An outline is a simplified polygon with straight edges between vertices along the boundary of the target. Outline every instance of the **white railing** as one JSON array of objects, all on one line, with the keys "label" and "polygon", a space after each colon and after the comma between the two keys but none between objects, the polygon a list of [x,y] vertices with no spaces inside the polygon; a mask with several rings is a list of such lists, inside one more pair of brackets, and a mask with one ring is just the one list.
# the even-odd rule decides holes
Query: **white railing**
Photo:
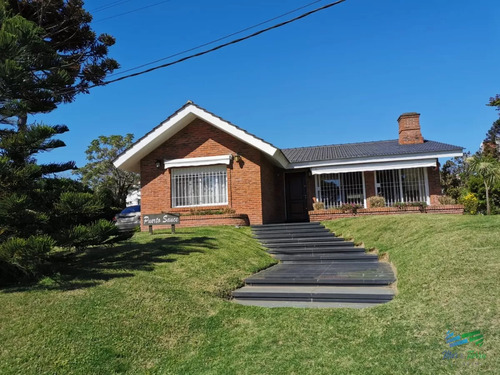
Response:
[{"label": "white railing", "polygon": [[396,203],[400,202],[404,203],[427,202],[428,193],[426,187],[426,177],[424,168],[414,168],[410,169],[388,170],[376,171],[376,191],[377,195],[384,196],[387,206],[392,206]]},{"label": "white railing", "polygon": [[362,172],[351,172],[349,173],[339,173],[321,174],[315,176],[316,190],[316,196],[317,200],[324,203],[326,209],[331,208],[337,208],[345,204],[356,204],[362,206],[364,205],[365,196],[364,191],[364,181]]}]

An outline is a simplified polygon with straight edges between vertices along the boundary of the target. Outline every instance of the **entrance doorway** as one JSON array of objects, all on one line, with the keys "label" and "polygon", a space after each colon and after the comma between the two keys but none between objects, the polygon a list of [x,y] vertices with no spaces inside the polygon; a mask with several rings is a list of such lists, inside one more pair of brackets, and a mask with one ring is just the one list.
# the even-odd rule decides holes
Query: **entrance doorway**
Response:
[{"label": "entrance doorway", "polygon": [[285,186],[286,202],[287,222],[304,222],[309,220],[307,209],[307,181],[305,172],[300,172],[298,173],[289,173],[285,174]]}]

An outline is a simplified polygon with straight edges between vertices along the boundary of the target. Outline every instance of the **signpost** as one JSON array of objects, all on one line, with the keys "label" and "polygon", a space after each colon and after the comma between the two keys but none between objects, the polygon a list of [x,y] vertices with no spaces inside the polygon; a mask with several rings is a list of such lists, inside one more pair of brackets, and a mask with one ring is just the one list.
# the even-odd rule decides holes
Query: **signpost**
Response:
[{"label": "signpost", "polygon": [[163,213],[161,214],[147,214],[143,215],[143,225],[149,225],[149,233],[153,235],[153,225],[166,225],[171,224],[171,228],[172,234],[175,234],[175,225],[180,223],[180,214]]}]

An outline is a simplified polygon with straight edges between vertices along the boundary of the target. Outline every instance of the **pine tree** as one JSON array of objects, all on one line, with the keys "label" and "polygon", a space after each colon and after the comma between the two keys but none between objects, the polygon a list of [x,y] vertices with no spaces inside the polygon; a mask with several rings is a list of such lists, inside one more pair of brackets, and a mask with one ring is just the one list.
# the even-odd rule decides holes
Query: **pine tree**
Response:
[{"label": "pine tree", "polygon": [[77,94],[88,92],[89,85],[101,83],[105,76],[118,67],[117,61],[107,57],[108,49],[116,41],[111,36],[104,34],[97,36],[90,27],[91,15],[83,9],[82,0],[55,0],[37,1],[15,0],[0,0],[0,121],[13,124],[16,117],[18,126],[25,126],[28,114],[48,112],[56,108],[58,104],[72,102]]},{"label": "pine tree", "polygon": [[118,67],[117,61],[107,57],[109,46],[114,45],[114,38],[106,34],[97,36],[90,27],[91,15],[83,9],[82,0],[49,0],[39,1],[17,0],[0,0],[0,124],[4,124],[0,132],[0,278],[31,277],[36,274],[53,245],[82,247],[107,242],[117,231],[111,222],[99,219],[106,216],[106,207],[109,203],[101,193],[96,194],[86,190],[81,183],[69,183],[67,179],[55,178],[54,174],[75,168],[74,162],[39,164],[36,159],[38,153],[65,146],[64,142],[54,137],[69,131],[65,125],[28,124],[29,115],[48,112],[56,108],[59,104],[73,101],[77,93],[87,93],[90,86],[101,83],[105,76]]}]

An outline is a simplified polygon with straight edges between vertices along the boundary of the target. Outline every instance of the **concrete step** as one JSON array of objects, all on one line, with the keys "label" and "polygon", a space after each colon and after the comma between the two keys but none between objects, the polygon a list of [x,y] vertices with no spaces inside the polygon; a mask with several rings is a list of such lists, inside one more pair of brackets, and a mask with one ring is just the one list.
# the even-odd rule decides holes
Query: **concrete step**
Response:
[{"label": "concrete step", "polygon": [[256,238],[263,241],[286,239],[294,239],[299,238],[303,239],[306,238],[315,237],[319,238],[322,237],[335,238],[334,234],[327,230],[316,230],[314,231],[310,231],[298,233],[276,234],[278,233],[252,235]]},{"label": "concrete step", "polygon": [[301,222],[299,223],[288,223],[270,224],[256,225],[252,225],[251,228],[253,230],[262,230],[274,228],[284,228],[291,227],[289,228],[305,227],[309,227],[322,226],[321,223],[317,222]]},{"label": "concrete step", "polygon": [[341,261],[345,262],[354,261],[352,262],[361,261],[369,261],[374,262],[378,261],[378,256],[375,254],[369,254],[362,252],[342,252],[340,253],[303,253],[299,254],[281,253],[277,253],[273,254],[274,258],[275,258],[281,261],[281,263],[301,263],[310,262],[314,263],[319,262],[324,262]]},{"label": "concrete step", "polygon": [[332,240],[334,241],[312,242],[288,242],[274,243],[264,244],[268,249],[272,249],[287,248],[293,249],[297,248],[298,249],[302,248],[306,249],[319,248],[342,247],[354,247],[354,242]]},{"label": "concrete step", "polygon": [[292,301],[277,301],[267,300],[265,301],[261,300],[233,299],[233,302],[237,303],[241,305],[250,306],[262,307],[269,308],[357,308],[357,309],[377,306],[386,302],[371,303],[367,303],[333,302],[314,302]]},{"label": "concrete step", "polygon": [[321,235],[324,233],[334,234],[325,228],[319,227],[312,229],[297,229],[283,230],[261,231],[254,231],[253,236],[257,238],[262,238],[270,236],[282,236],[284,237],[294,235],[314,233],[317,233]]},{"label": "concrete step", "polygon": [[389,264],[380,262],[335,262],[331,263],[307,264],[278,264],[272,267],[257,273],[245,280],[247,285],[254,285],[258,284],[265,285],[369,285],[388,285],[395,281],[395,276]]},{"label": "concrete step", "polygon": [[303,243],[326,242],[341,242],[345,240],[340,237],[335,237],[332,235],[329,236],[313,237],[289,238],[265,239],[261,239],[258,241],[267,246],[268,245],[284,243]]},{"label": "concrete step", "polygon": [[345,246],[334,246],[330,247],[322,247],[318,248],[310,247],[311,248],[306,247],[302,247],[296,248],[289,247],[271,248],[267,251],[272,254],[311,254],[343,252],[357,253],[357,252],[361,253],[365,253],[365,249],[361,247]]},{"label": "concrete step", "polygon": [[252,228],[252,232],[257,233],[277,232],[282,231],[291,231],[308,230],[327,229],[322,225],[310,225],[304,226],[306,225],[300,225],[302,226],[284,227],[262,228]]},{"label": "concrete step", "polygon": [[259,285],[255,286],[245,286],[237,290],[232,293],[233,297],[239,299],[286,301],[332,302],[358,302],[371,303],[386,302],[392,300],[394,296],[394,291],[391,287],[369,286],[294,286],[271,285]]}]

